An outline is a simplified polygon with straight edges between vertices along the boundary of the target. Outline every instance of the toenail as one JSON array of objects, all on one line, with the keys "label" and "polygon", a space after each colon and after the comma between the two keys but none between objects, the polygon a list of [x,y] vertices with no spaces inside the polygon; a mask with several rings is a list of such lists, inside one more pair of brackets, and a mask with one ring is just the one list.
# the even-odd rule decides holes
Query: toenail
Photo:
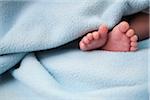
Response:
[{"label": "toenail", "polygon": [[137,41],[138,39],[138,38],[136,34],[135,37]]},{"label": "toenail", "polygon": [[129,26],[128,22],[124,21],[120,22],[123,24],[127,24],[125,25]]},{"label": "toenail", "polygon": [[89,34],[87,35],[90,40],[94,39],[93,38],[92,34]]},{"label": "toenail", "polygon": [[130,50],[132,51],[136,51],[138,49],[134,47],[131,47]]},{"label": "toenail", "polygon": [[100,26],[98,31],[106,32],[107,34],[108,29],[107,25],[103,24]]},{"label": "toenail", "polygon": [[137,43],[135,42],[131,42],[131,46],[136,47],[137,45]]},{"label": "toenail", "polygon": [[133,41],[137,41],[138,39],[136,35],[133,36],[133,38],[132,36],[130,40]]},{"label": "toenail", "polygon": [[81,43],[82,48],[85,48],[87,46],[83,43]]},{"label": "toenail", "polygon": [[89,40],[87,38],[83,41],[87,44],[89,43]]},{"label": "toenail", "polygon": [[124,21],[119,24],[118,25],[120,31],[122,32],[126,32],[128,30],[129,26],[130,25],[126,22]]},{"label": "toenail", "polygon": [[134,30],[130,29],[127,33],[127,36],[130,37],[134,35]]},{"label": "toenail", "polygon": [[95,33],[94,31],[93,35],[94,39],[99,39],[99,36],[96,31]]},{"label": "toenail", "polygon": [[135,35],[134,34],[134,39],[137,40],[139,38]]}]

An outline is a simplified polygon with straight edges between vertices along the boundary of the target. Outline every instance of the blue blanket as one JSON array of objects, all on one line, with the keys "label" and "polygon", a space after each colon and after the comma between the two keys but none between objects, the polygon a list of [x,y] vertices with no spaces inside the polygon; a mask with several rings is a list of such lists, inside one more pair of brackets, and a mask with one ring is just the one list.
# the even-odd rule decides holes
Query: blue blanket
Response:
[{"label": "blue blanket", "polygon": [[50,1],[46,0],[42,1],[38,0],[39,1],[1,1],[0,6],[0,17],[1,21],[0,26],[0,75],[17,64],[19,65],[19,68],[14,68],[10,71],[14,77],[23,83],[27,85],[38,93],[43,97],[49,100],[100,100],[98,99],[105,100],[148,100],[148,89],[147,85],[148,81],[147,63],[148,63],[147,53],[149,49],[148,45],[148,40],[141,43],[141,50],[137,52],[133,53],[116,53],[103,51],[83,52],[78,49],[79,48],[74,47],[72,43],[63,47],[59,47],[82,36],[88,32],[94,30],[98,29],[99,25],[103,23],[107,24],[110,29],[120,21],[123,16],[132,14],[141,11],[149,6],[149,1],[147,0],[75,0],[65,0],[61,1],[57,0],[52,0]]}]

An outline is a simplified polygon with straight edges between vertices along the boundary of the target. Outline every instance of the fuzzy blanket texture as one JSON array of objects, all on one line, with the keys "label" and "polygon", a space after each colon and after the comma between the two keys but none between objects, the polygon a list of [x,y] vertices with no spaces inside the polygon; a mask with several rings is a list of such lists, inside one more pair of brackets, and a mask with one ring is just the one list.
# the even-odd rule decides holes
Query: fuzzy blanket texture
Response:
[{"label": "fuzzy blanket texture", "polygon": [[101,24],[105,23],[110,29],[118,23],[124,15],[125,16],[130,15],[143,10],[149,7],[149,0],[61,0],[33,0],[29,1],[25,0],[10,0],[6,1],[0,1],[0,75],[9,70],[10,74],[12,74],[14,78],[26,85],[36,93],[44,100],[149,100],[148,86],[149,84],[148,75],[148,62],[149,40],[146,40],[139,43],[140,50],[136,52],[112,52],[97,50],[90,52],[83,52],[75,45],[78,45],[78,40],[76,40],[90,31],[96,30]]}]

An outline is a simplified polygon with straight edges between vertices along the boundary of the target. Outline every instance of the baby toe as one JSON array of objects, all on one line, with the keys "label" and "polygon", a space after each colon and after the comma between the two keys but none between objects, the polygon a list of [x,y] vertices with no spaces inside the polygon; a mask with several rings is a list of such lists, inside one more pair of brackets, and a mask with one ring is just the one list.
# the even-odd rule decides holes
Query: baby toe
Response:
[{"label": "baby toe", "polygon": [[103,25],[100,26],[98,32],[101,37],[106,37],[108,32],[108,27],[107,26],[103,24]]},{"label": "baby toe", "polygon": [[129,29],[129,25],[128,22],[124,21],[117,25],[117,27],[118,27],[120,31],[124,33],[125,32]]},{"label": "baby toe", "polygon": [[133,29],[129,29],[126,34],[128,37],[132,37],[134,34],[134,30]]},{"label": "baby toe", "polygon": [[130,51],[136,51],[138,49],[136,47],[132,47],[131,46]]},{"label": "baby toe", "polygon": [[133,47],[137,47],[137,42],[132,42],[129,44]]},{"label": "baby toe", "polygon": [[88,33],[87,36],[89,41],[90,39],[90,41],[93,40],[93,36],[92,33]]},{"label": "baby toe", "polygon": [[81,41],[79,45],[81,50],[85,50],[86,46],[85,43]]},{"label": "baby toe", "polygon": [[86,35],[83,39],[83,41],[85,44],[89,44],[90,42],[90,41]]},{"label": "baby toe", "polygon": [[93,38],[96,40],[100,38],[98,37],[100,37],[98,32],[93,32],[92,35],[93,33]]},{"label": "baby toe", "polygon": [[137,35],[133,35],[130,39],[131,41],[136,42],[138,39]]}]

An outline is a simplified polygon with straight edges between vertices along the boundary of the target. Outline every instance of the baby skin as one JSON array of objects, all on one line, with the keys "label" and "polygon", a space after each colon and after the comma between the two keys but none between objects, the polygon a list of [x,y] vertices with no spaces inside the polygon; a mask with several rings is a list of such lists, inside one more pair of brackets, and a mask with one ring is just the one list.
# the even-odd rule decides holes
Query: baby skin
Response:
[{"label": "baby skin", "polygon": [[[79,44],[81,50],[86,51],[97,49],[105,50],[110,51],[117,51],[121,52],[136,51],[138,49],[137,45],[138,37],[139,39],[140,34],[136,34],[136,33],[147,34],[142,36],[145,36],[143,37],[142,37],[138,40],[141,40],[149,36],[148,32],[149,28],[147,25],[147,29],[143,29],[142,26],[140,31],[140,27],[138,27],[136,27],[142,24],[148,23],[148,21],[144,23],[141,23],[140,21],[144,22],[141,19],[145,20],[145,16],[144,14],[144,18],[142,14],[141,18],[135,17],[133,21],[132,20],[128,23],[129,22],[123,21],[121,22],[117,25],[110,31],[109,31],[107,26],[105,25],[101,25],[98,30],[91,33],[89,33],[85,36],[82,39]],[[139,19],[139,23],[137,23],[137,22]],[[146,18],[148,18],[147,15]],[[148,25],[150,24],[145,24]],[[138,25],[135,25],[136,24]]]}]

